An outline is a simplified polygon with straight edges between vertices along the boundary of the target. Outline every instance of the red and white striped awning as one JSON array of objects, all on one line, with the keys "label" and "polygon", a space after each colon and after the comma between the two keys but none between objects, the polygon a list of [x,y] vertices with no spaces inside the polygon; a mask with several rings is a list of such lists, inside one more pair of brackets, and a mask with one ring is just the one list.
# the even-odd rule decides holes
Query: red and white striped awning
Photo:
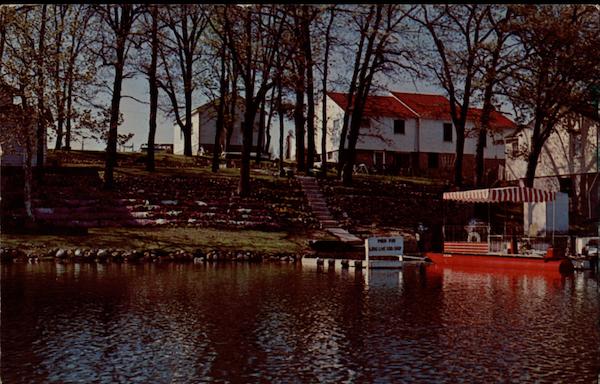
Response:
[{"label": "red and white striped awning", "polygon": [[523,187],[505,187],[503,188],[480,189],[455,192],[447,192],[443,193],[443,199],[448,200],[464,202],[482,203],[489,202],[539,202],[554,201],[556,193],[554,192],[531,188]]}]

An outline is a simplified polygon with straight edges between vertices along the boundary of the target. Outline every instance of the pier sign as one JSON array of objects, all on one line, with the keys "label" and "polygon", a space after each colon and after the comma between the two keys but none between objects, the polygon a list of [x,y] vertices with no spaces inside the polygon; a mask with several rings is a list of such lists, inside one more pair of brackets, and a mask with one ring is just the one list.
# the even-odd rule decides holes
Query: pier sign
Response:
[{"label": "pier sign", "polygon": [[399,256],[403,255],[404,242],[402,235],[397,237],[372,237],[365,240],[365,245],[366,253],[367,257],[390,256]]},{"label": "pier sign", "polygon": [[365,256],[368,269],[369,268],[402,268],[403,262],[403,252],[404,244],[403,237],[376,237],[365,239]]}]

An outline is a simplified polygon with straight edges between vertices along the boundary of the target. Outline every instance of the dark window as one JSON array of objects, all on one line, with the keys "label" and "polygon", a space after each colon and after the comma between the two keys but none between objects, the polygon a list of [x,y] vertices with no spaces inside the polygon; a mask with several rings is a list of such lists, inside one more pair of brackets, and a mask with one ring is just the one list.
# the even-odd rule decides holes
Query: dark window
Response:
[{"label": "dark window", "polygon": [[410,154],[402,153],[396,153],[395,156],[395,164],[397,168],[409,168],[410,166]]},{"label": "dark window", "polygon": [[383,166],[384,158],[383,153],[381,152],[375,152],[375,166],[376,168],[380,168]]},{"label": "dark window", "polygon": [[486,148],[487,146],[487,134],[483,136],[483,147]]},{"label": "dark window", "polygon": [[513,158],[516,158],[519,154],[519,145],[518,140],[516,140],[511,143],[511,150],[512,150],[511,154]]},{"label": "dark window", "polygon": [[439,158],[438,153],[429,153],[428,156],[428,168],[438,168],[439,160]]},{"label": "dark window", "polygon": [[443,128],[443,140],[446,142],[452,142],[452,124],[450,123],[444,123]]},{"label": "dark window", "polygon": [[403,120],[394,120],[394,134],[405,134],[405,121]]}]

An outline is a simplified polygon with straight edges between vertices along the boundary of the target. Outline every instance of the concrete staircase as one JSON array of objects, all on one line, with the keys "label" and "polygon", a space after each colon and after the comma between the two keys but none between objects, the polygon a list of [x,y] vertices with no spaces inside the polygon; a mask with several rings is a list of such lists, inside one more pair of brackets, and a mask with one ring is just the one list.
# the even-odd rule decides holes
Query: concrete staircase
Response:
[{"label": "concrete staircase", "polygon": [[319,221],[321,228],[335,236],[341,241],[353,245],[362,245],[364,241],[340,227],[338,221],[333,218],[327,206],[326,201],[315,178],[306,176],[298,176],[297,178],[300,182],[303,190],[314,215]]}]

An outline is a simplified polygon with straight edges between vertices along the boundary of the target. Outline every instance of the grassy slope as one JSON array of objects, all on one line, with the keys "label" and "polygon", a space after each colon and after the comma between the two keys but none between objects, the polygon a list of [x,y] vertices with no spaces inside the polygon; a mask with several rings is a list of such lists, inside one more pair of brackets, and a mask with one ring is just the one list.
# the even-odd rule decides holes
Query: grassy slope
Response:
[{"label": "grassy slope", "polygon": [[[154,228],[93,228],[89,230],[88,235],[76,236],[0,234],[0,245],[4,247],[19,248],[23,250],[33,250],[47,248],[102,248],[147,249],[183,250],[190,251],[199,248],[205,249],[218,248],[224,250],[238,250],[259,252],[263,254],[284,253],[299,253],[308,250],[308,239],[335,239],[325,232],[316,230],[272,231],[266,232],[251,230],[228,230],[209,228],[181,227],[158,227]],[[152,173],[145,170],[140,153],[119,153],[119,166],[115,169],[116,174],[153,179],[163,183],[166,178],[187,177],[209,177],[214,179],[235,180],[239,177],[239,168],[230,168],[220,169],[218,173],[211,173],[210,166],[202,165],[209,159],[188,158],[183,156],[164,154],[157,154],[157,170]],[[62,167],[82,166],[103,169],[104,152],[96,151],[74,151],[70,153],[49,151],[49,162]],[[253,170],[251,175],[253,179],[278,182],[282,180],[265,170]],[[97,191],[100,195],[107,192]]]}]

